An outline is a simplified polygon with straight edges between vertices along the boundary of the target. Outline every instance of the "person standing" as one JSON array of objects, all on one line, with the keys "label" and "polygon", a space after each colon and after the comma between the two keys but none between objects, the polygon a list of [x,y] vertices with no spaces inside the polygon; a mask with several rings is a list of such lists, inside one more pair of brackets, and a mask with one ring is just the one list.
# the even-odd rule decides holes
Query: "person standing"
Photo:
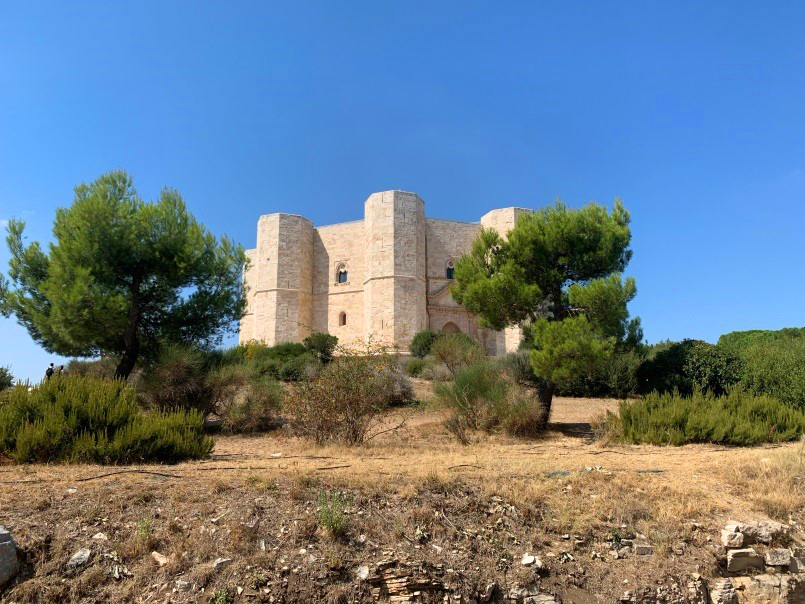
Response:
[{"label": "person standing", "polygon": [[54,363],[50,363],[50,366],[46,369],[45,376],[46,380],[50,380],[54,373]]}]

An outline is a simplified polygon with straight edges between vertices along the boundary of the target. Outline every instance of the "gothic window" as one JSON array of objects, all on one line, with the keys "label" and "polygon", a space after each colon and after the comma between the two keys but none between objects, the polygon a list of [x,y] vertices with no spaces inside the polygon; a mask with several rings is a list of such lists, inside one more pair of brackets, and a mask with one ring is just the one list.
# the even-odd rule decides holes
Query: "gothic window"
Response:
[{"label": "gothic window", "polygon": [[339,326],[345,326],[346,324],[346,314],[343,310],[339,315]]},{"label": "gothic window", "polygon": [[336,282],[340,284],[344,284],[348,282],[348,273],[347,268],[345,264],[339,264],[336,271]]},{"label": "gothic window", "polygon": [[449,279],[453,279],[454,277],[454,263],[451,261],[447,263],[446,272],[446,278]]}]

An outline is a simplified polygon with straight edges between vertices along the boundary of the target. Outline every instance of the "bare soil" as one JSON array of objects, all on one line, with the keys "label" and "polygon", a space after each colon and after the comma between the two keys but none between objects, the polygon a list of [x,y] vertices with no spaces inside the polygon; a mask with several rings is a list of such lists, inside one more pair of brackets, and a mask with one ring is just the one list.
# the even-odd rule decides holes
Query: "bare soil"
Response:
[{"label": "bare soil", "polygon": [[[218,437],[211,459],[168,466],[7,465],[0,468],[0,524],[11,530],[26,559],[23,574],[0,595],[4,602],[375,602],[379,562],[423,578],[418,601],[443,601],[445,594],[496,601],[517,586],[534,586],[566,603],[615,602],[625,590],[683,584],[693,572],[710,578],[726,574],[717,547],[720,527],[729,519],[744,521],[773,519],[801,527],[805,520],[805,449],[803,443],[742,449],[705,445],[666,447],[605,445],[593,439],[594,419],[619,404],[612,400],[557,398],[549,434],[537,441],[478,434],[470,446],[459,445],[444,428],[445,411],[430,407],[394,410],[382,418],[365,447],[316,447],[280,432],[252,437]],[[323,493],[346,501],[344,533],[333,536],[319,506]],[[651,544],[652,555],[613,556],[626,539]],[[67,562],[80,547],[92,550],[89,563],[71,570]],[[539,557],[543,569],[521,564],[524,553]],[[217,558],[232,559],[218,571],[212,565]],[[368,566],[370,582],[358,577]],[[151,552],[165,556],[161,566]]]}]

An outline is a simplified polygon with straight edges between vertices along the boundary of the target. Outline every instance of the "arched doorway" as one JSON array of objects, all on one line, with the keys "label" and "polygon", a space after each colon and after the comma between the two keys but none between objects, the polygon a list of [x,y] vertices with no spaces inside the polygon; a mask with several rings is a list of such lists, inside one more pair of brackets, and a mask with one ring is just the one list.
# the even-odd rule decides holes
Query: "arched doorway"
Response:
[{"label": "arched doorway", "polygon": [[461,333],[460,328],[453,322],[448,322],[441,328],[441,333],[448,334]]}]

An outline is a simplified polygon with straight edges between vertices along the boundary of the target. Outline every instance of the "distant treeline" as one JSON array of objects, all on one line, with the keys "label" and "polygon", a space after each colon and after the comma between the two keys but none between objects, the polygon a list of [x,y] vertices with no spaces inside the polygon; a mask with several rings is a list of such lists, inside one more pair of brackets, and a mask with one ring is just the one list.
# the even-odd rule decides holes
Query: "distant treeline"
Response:
[{"label": "distant treeline", "polygon": [[658,392],[678,392],[683,395],[689,395],[697,390],[718,395],[739,384],[747,391],[755,394],[771,396],[790,406],[805,410],[805,328],[786,328],[775,331],[754,330],[733,332],[723,335],[715,345],[698,340],[686,339],[679,342],[666,341],[615,355],[607,365],[598,369],[594,374],[583,376],[559,394],[571,396],[604,396],[621,397]]}]

